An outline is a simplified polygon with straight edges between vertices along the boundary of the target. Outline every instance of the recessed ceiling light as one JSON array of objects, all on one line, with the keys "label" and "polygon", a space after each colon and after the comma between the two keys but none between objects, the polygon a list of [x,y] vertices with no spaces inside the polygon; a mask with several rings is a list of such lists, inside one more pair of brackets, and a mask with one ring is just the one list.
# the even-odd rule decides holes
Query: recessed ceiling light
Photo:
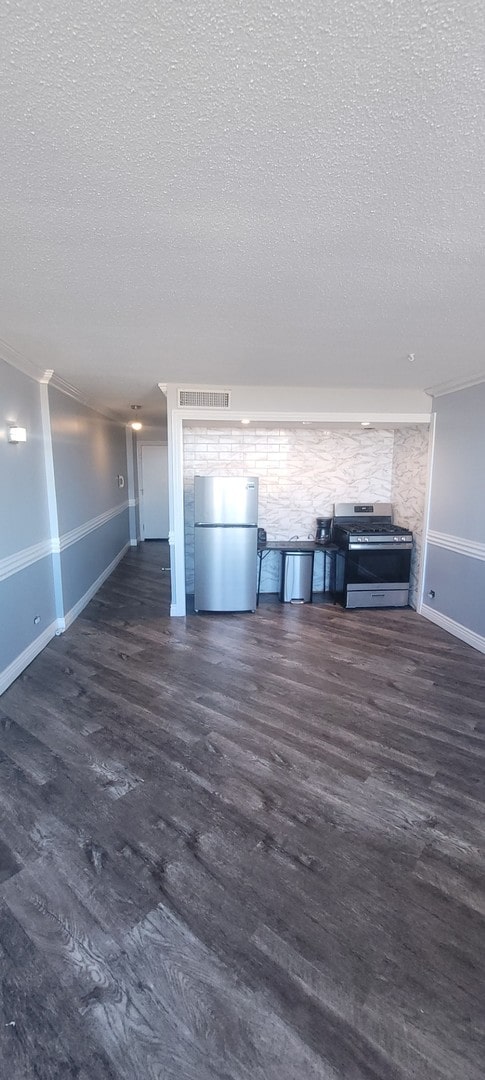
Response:
[{"label": "recessed ceiling light", "polygon": [[250,419],[246,418],[245,418],[241,420],[241,424],[246,425],[250,424]]},{"label": "recessed ceiling light", "polygon": [[407,355],[408,362],[414,362],[415,358],[415,354],[416,353],[412,352]]},{"label": "recessed ceiling light", "polygon": [[361,421],[361,426],[365,428],[367,428],[371,426],[370,422],[366,421],[362,422]]}]

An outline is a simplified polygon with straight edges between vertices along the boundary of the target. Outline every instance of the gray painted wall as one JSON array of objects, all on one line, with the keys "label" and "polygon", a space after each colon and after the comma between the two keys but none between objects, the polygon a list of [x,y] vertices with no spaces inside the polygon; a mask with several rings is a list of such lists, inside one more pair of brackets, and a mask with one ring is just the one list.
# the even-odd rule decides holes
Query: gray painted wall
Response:
[{"label": "gray painted wall", "polygon": [[[424,601],[426,605],[476,634],[485,637],[485,614],[484,610],[485,584],[485,561],[474,558],[430,544],[427,557]],[[431,589],[436,593],[434,598],[429,597],[428,593]]]},{"label": "gray painted wall", "polygon": [[[424,602],[437,616],[442,615],[475,634],[485,639],[485,529],[485,382],[436,399],[434,405],[436,416],[435,446],[431,482],[429,525],[430,536],[427,548],[424,588]],[[475,555],[466,551],[467,542],[472,542]]]},{"label": "gray painted wall", "polygon": [[[50,629],[49,639],[54,635],[56,628],[56,615],[52,575],[51,556],[47,556],[12,575],[0,582],[0,692],[3,692],[2,673],[16,662],[17,658],[33,647],[33,656],[28,655],[28,663],[47,642],[43,640],[44,633]],[[34,648],[36,641],[42,642],[38,651]],[[41,620],[37,623],[33,623],[36,618]]]},{"label": "gray painted wall", "polygon": [[117,424],[53,387],[49,387],[49,399],[55,478],[60,536],[110,509],[123,504],[128,498],[128,484],[122,490],[118,488],[117,477],[120,473],[127,480],[126,434],[124,426]]},{"label": "gray painted wall", "polygon": [[485,543],[485,382],[435,399],[433,410],[436,414],[435,444],[430,509],[429,528],[436,531]]},{"label": "gray painted wall", "polygon": [[65,614],[68,615],[129,542],[129,522],[128,507],[122,513],[88,534],[61,552],[61,560]]},{"label": "gray painted wall", "polygon": [[[59,620],[77,613],[112,566],[124,552],[129,542],[127,463],[125,427],[106,418],[55,388],[48,389],[51,430],[46,439],[42,421],[42,397],[47,391],[38,382],[0,359],[0,504],[1,510],[0,547],[0,693],[22,671],[59,628]],[[53,496],[59,525],[60,555],[52,554],[52,542],[59,543],[57,534],[51,532],[46,465],[49,461],[51,437],[54,474]],[[11,445],[7,440],[8,420],[27,428],[27,444]],[[54,559],[61,571],[57,608],[54,586]],[[125,476],[125,488],[118,487],[117,475]],[[94,521],[104,514],[108,520]],[[79,530],[80,536],[72,535],[72,530]]]},{"label": "gray painted wall", "polygon": [[[2,515],[2,527],[0,531],[0,558],[49,538],[49,525],[39,385],[36,381],[0,360],[0,504]],[[14,421],[27,429],[27,443],[15,445],[7,443],[8,420]]]},{"label": "gray painted wall", "polygon": [[[55,620],[55,607],[51,554],[46,555],[11,574],[12,565],[7,560],[39,544],[48,545],[50,538],[43,442],[39,384],[0,359],[0,500],[1,516],[0,539],[0,691],[5,688],[2,674],[27,650],[30,660],[35,653],[35,646]],[[14,445],[7,442],[8,420],[27,428],[27,443]],[[36,616],[41,621],[34,623]]]},{"label": "gray painted wall", "polygon": [[[68,615],[89,591],[92,586],[129,543],[128,475],[125,427],[105,417],[53,387],[49,387],[49,401],[55,481],[61,551],[61,564],[64,614]],[[81,529],[100,515],[117,510],[122,511],[106,522],[98,525],[63,550],[63,537],[75,529]],[[123,476],[125,481],[123,489],[118,486],[118,476]]]}]

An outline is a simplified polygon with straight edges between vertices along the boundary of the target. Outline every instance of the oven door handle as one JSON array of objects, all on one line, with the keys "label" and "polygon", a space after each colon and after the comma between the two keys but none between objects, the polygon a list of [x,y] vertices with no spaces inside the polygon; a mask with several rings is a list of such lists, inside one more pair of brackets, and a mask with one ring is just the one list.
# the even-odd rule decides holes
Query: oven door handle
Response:
[{"label": "oven door handle", "polygon": [[412,542],[401,543],[393,542],[385,542],[383,543],[375,543],[349,544],[348,549],[349,553],[356,551],[412,551]]}]

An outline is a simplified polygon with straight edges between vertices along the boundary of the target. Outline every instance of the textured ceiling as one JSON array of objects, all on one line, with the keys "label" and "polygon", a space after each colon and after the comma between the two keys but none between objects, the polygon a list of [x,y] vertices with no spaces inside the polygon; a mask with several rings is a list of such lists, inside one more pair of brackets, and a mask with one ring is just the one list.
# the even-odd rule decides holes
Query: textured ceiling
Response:
[{"label": "textured ceiling", "polygon": [[483,0],[174,0],[48,0],[3,0],[0,28],[2,191],[0,337],[39,365],[49,366],[99,403],[121,408],[147,394],[159,381],[357,386],[424,387],[484,370],[483,235],[483,146],[479,126],[484,114],[483,48],[485,41]]}]

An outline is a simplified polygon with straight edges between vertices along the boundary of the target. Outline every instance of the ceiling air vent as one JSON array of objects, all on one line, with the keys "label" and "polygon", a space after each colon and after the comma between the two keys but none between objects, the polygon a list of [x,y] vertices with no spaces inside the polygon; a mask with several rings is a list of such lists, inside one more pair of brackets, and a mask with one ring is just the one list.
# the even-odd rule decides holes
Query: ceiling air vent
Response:
[{"label": "ceiling air vent", "polygon": [[226,409],[230,408],[230,391],[216,391],[186,390],[178,389],[178,403],[179,407],[199,408],[221,408]]}]

